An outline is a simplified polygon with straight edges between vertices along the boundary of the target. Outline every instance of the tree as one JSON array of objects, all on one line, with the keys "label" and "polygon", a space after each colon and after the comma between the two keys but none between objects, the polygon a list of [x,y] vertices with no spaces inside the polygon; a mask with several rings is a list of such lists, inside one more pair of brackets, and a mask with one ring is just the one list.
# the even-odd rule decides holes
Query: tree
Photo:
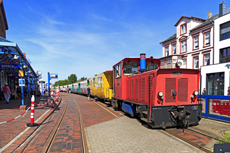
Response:
[{"label": "tree", "polygon": [[80,80],[77,81],[83,81],[87,79],[87,77],[81,77]]},{"label": "tree", "polygon": [[66,79],[64,80],[60,80],[55,82],[54,85],[55,86],[61,86],[69,84],[71,84],[71,82]]},{"label": "tree", "polygon": [[97,76],[97,74],[93,75],[96,76]]},{"label": "tree", "polygon": [[77,78],[76,74],[70,74],[72,75],[68,76],[68,82],[69,80],[72,84],[73,83],[77,82]]}]

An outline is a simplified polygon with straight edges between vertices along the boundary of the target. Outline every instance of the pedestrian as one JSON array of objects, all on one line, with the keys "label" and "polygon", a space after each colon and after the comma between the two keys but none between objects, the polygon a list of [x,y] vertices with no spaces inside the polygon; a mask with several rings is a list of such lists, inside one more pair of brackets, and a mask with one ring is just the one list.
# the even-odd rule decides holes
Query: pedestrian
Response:
[{"label": "pedestrian", "polygon": [[90,89],[88,85],[87,90],[88,97],[87,101],[90,101],[90,92],[91,94]]},{"label": "pedestrian", "polygon": [[3,91],[6,102],[6,104],[9,104],[9,101],[11,93],[10,89],[8,85],[9,84],[5,84],[4,88],[3,86]]},{"label": "pedestrian", "polygon": [[207,91],[204,87],[202,94],[202,95],[206,95],[207,93]]},{"label": "pedestrian", "polygon": [[230,94],[230,87],[228,87],[227,95],[229,96]]}]

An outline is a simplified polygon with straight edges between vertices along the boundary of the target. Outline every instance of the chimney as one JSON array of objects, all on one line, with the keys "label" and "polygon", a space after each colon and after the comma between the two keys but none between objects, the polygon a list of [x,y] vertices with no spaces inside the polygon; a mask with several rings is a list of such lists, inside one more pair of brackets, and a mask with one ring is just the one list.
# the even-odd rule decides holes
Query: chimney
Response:
[{"label": "chimney", "polygon": [[212,17],[212,12],[208,12],[208,18],[207,16],[208,19]]},{"label": "chimney", "polygon": [[226,5],[223,1],[220,5],[219,3],[219,17],[220,17],[226,14]]}]

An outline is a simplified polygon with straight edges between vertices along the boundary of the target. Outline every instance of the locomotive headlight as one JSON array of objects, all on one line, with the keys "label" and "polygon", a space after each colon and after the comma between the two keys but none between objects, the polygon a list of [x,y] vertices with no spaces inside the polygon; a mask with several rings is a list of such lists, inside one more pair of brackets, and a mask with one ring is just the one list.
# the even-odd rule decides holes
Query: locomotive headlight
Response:
[{"label": "locomotive headlight", "polygon": [[197,96],[198,95],[198,91],[194,91],[194,95]]},{"label": "locomotive headlight", "polygon": [[194,98],[194,95],[189,96],[192,98]]},{"label": "locomotive headlight", "polygon": [[161,92],[158,92],[158,94],[160,97],[163,96],[163,92],[159,91]]},{"label": "locomotive headlight", "polygon": [[182,62],[177,62],[176,65],[179,69],[182,65]]}]

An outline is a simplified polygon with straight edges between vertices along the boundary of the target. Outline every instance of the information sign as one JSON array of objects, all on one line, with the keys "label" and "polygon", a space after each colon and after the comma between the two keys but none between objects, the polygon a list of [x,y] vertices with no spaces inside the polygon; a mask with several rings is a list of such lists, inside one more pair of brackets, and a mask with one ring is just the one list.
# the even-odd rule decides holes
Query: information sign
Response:
[{"label": "information sign", "polygon": [[25,86],[25,79],[19,79],[19,86]]}]

